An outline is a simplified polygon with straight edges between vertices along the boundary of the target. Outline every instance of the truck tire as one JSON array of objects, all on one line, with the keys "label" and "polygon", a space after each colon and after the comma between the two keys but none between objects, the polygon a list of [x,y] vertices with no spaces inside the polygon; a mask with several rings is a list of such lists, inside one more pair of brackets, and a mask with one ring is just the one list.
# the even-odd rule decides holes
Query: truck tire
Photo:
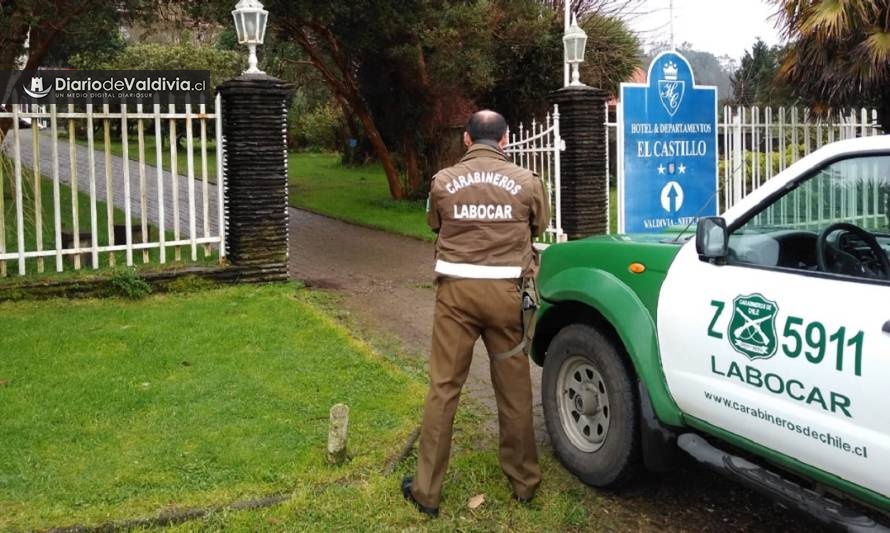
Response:
[{"label": "truck tire", "polygon": [[610,340],[594,327],[582,324],[573,324],[562,329],[550,343],[544,363],[542,381],[542,401],[546,424],[555,453],[564,466],[584,482],[597,487],[612,488],[620,486],[632,478],[641,462],[640,456],[639,402],[631,372],[623,355]]}]

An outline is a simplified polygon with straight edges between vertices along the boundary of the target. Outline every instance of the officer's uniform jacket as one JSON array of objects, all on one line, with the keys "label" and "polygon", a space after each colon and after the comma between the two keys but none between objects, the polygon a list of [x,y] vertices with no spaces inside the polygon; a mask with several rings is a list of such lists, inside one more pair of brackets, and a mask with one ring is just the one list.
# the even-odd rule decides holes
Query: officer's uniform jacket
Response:
[{"label": "officer's uniform jacket", "polygon": [[488,279],[512,279],[535,276],[539,259],[533,245],[533,237],[542,235],[549,221],[549,202],[541,179],[535,174],[510,162],[501,150],[493,146],[479,143],[472,145],[458,164],[440,171],[432,180],[428,213],[429,226],[439,234],[436,243],[436,271],[439,275],[457,278]]}]

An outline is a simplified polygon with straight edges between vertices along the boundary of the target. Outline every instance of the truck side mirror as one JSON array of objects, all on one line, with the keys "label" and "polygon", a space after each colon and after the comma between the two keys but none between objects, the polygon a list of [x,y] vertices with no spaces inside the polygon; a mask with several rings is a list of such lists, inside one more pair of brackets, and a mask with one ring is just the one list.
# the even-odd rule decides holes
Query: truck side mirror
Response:
[{"label": "truck side mirror", "polygon": [[722,217],[705,217],[698,221],[696,233],[696,249],[700,259],[703,261],[720,264],[725,262],[728,255],[728,236],[726,222]]}]

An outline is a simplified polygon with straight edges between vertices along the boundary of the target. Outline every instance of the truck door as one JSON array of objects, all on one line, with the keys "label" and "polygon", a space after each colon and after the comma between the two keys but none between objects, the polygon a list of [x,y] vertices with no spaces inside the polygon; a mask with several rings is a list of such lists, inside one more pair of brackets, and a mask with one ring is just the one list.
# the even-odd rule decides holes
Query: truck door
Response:
[{"label": "truck door", "polygon": [[717,265],[700,260],[692,242],[686,244],[669,270],[659,301],[658,328],[662,360],[670,392],[685,413],[742,445],[746,440],[780,453],[776,460],[813,467],[885,496],[890,496],[890,388],[890,270],[887,254],[890,249],[887,202],[890,185],[890,154],[842,159],[809,173],[729,224],[729,264]]}]

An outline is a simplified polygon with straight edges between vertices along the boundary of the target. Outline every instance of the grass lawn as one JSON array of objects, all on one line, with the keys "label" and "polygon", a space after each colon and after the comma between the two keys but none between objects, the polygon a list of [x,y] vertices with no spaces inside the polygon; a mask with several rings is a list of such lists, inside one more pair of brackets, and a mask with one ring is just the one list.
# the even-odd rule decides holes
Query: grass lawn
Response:
[{"label": "grass lawn", "polygon": [[323,153],[291,153],[289,163],[290,205],[364,226],[433,241],[435,234],[426,226],[425,201],[391,201],[385,175],[379,164],[358,168],[342,167],[339,154]]},{"label": "grass lawn", "polygon": [[[313,489],[309,487],[298,489],[292,499],[276,507],[240,512],[218,512],[204,519],[170,528],[172,532],[233,531],[304,531],[308,532],[417,531],[448,532],[502,531],[508,532],[607,531],[633,530],[635,525],[626,514],[604,514],[601,509],[610,503],[572,477],[548,454],[542,454],[541,461],[544,481],[534,501],[528,506],[513,501],[507,482],[497,463],[495,439],[478,430],[481,422],[464,408],[458,415],[452,458],[446,477],[439,518],[431,520],[421,515],[402,498],[399,488],[401,478],[414,473],[414,455],[392,475],[386,476],[374,472],[362,479],[350,479]],[[483,505],[474,510],[468,509],[468,499],[482,493],[486,499]]]},{"label": "grass lawn", "polygon": [[[284,492],[286,502],[261,510],[218,510],[204,518],[174,526],[175,531],[233,530],[238,531],[401,531],[420,527],[435,531],[557,531],[620,528],[634,523],[631,517],[605,509],[609,501],[575,480],[546,452],[541,454],[545,481],[536,501],[525,507],[514,502],[497,462],[496,437],[485,432],[473,404],[466,398],[458,412],[451,466],[447,475],[441,518],[430,522],[403,501],[398,489],[401,478],[416,467],[412,454],[389,475],[382,472],[420,420],[425,385],[416,370],[417,359],[407,362],[403,353],[381,353],[352,337],[343,325],[330,318],[331,297],[289,285],[223,287],[198,293],[157,295],[138,301],[100,300],[0,303],[0,431],[0,530],[28,530],[80,524],[93,526],[191,507],[221,507],[241,499]],[[350,461],[341,467],[329,467],[324,460],[329,407],[340,401],[350,405]],[[487,500],[479,509],[469,510],[466,500],[481,492]]]},{"label": "grass lawn", "polygon": [[[347,168],[340,165],[339,154],[291,153],[289,161],[290,201],[291,205],[352,223],[432,241],[436,237],[426,225],[425,202],[396,202],[390,199],[386,179],[381,167],[377,164],[359,168]],[[613,187],[610,191],[610,223],[612,234],[617,230],[617,198],[616,191]]]},{"label": "grass lawn", "polygon": [[[289,285],[234,287],[187,295],[155,296],[140,302],[119,300],[0,303],[0,335],[3,339],[0,373],[3,438],[0,442],[0,530],[41,528],[141,516],[171,506],[199,505],[280,491],[315,490],[382,467],[416,424],[424,388],[349,336]],[[351,463],[342,469],[326,467],[324,457],[329,407],[340,401],[351,407]]]}]

